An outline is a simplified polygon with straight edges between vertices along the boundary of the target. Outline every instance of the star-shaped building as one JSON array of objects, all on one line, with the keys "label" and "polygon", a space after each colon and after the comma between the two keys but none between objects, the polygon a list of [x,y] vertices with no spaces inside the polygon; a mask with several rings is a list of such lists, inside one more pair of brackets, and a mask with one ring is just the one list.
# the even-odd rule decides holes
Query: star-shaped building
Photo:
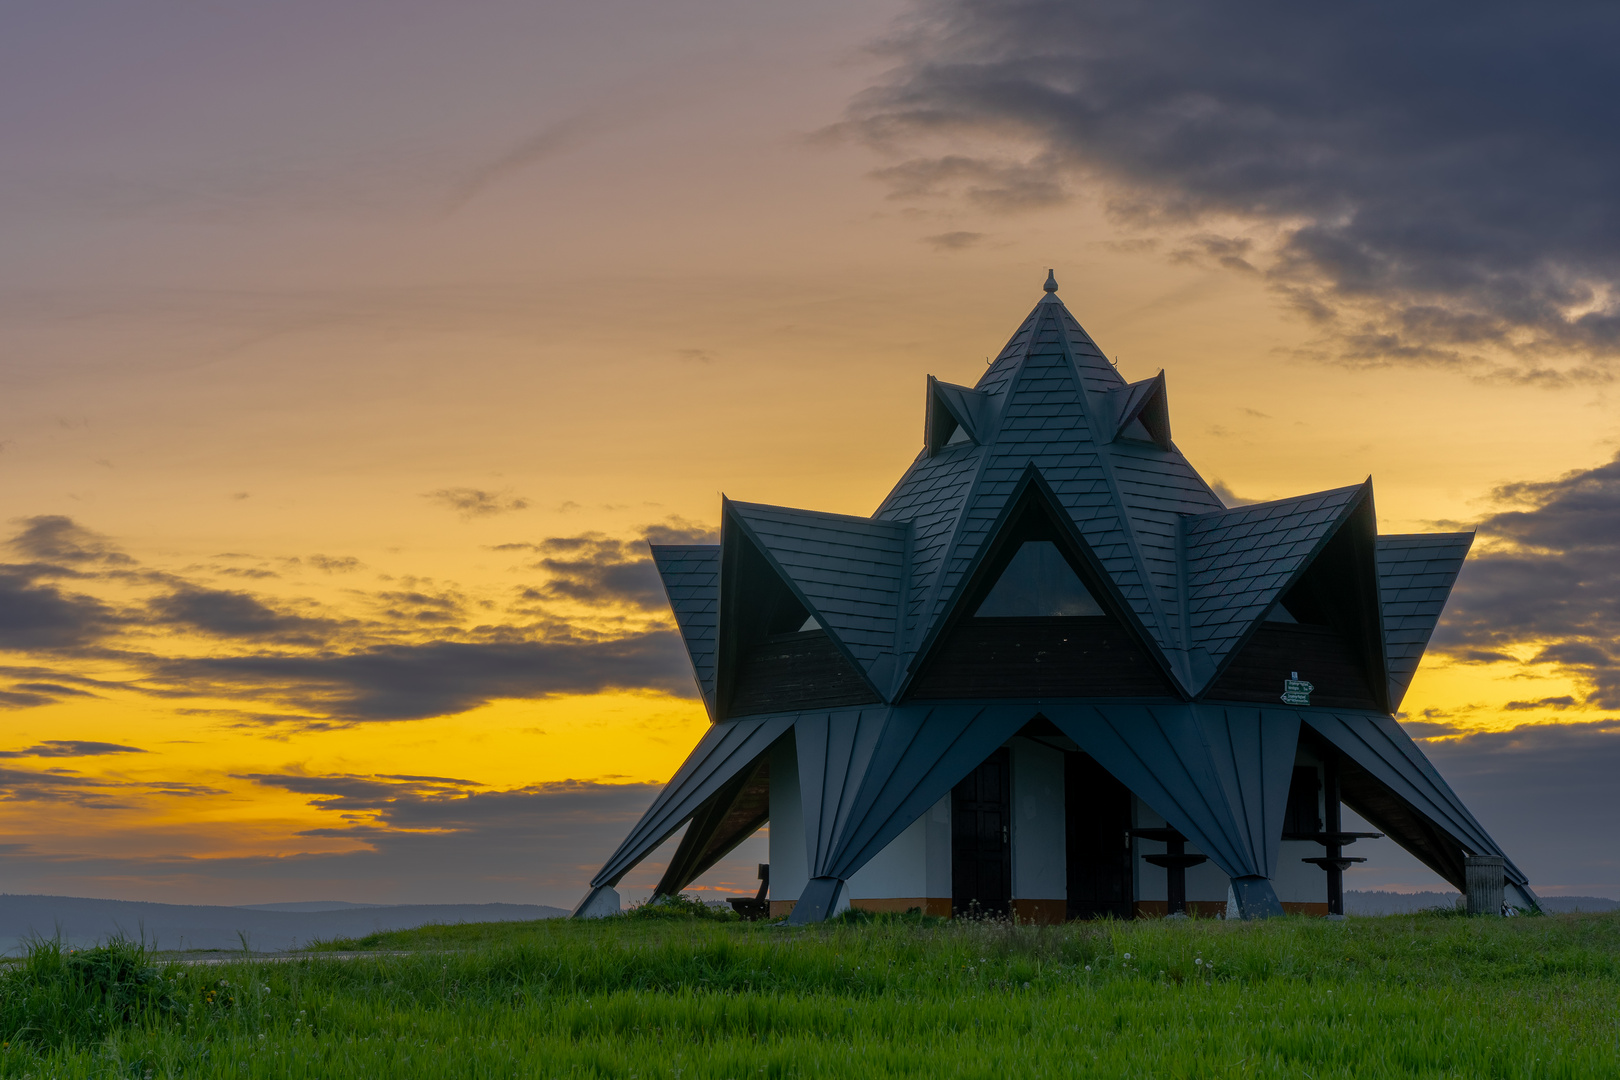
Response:
[{"label": "star-shaped building", "polygon": [[928,378],[923,450],[870,519],[723,500],[720,544],[652,548],[713,725],[595,879],[576,916],[618,911],[617,882],[660,844],[687,826],[656,893],[673,896],[769,820],[771,913],[808,923],[851,905],[875,910],[1005,914],[1036,921],[1221,910],[1247,918],[1291,911],[1341,914],[1345,846],[1373,834],[1344,831],[1341,802],[1457,887],[1503,874],[1508,905],[1535,910],[1534,892],[1394,718],[1473,539],[1471,534],[1377,535],[1371,481],[1283,500],[1227,508],[1173,444],[1165,375],[1128,384],[1065,307],[1049,274],[1044,296],[972,389]]}]

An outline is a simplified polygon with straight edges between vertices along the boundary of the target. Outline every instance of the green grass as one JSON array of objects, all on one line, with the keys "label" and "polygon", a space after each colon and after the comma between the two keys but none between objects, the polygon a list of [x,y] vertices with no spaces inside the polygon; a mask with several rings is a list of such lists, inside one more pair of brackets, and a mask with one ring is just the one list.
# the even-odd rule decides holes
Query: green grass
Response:
[{"label": "green grass", "polygon": [[1292,918],[1252,924],[1206,921],[1073,924],[1057,928],[951,923],[912,917],[869,918],[801,930],[688,917],[434,927],[325,944],[328,951],[293,960],[184,965],[158,961],[128,942],[73,955],[46,943],[0,973],[0,1075],[50,1077],[794,1077],[1460,1077],[1620,1077],[1620,915],[1592,915],[1493,920],[1426,915],[1327,921]]}]

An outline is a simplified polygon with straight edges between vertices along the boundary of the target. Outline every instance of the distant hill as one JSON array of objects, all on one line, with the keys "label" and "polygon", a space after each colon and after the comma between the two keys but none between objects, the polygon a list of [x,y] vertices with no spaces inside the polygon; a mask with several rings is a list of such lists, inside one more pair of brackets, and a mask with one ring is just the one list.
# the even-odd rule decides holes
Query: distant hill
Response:
[{"label": "distant hill", "polygon": [[[1345,911],[1352,915],[1375,915],[1408,913],[1427,909],[1455,907],[1461,898],[1459,893],[1434,891],[1407,893],[1382,891],[1345,890]],[[1602,912],[1620,909],[1620,901],[1598,897],[1574,896],[1541,897],[1544,910],[1555,913],[1579,911],[1590,912]]]},{"label": "distant hill", "polygon": [[238,907],[181,905],[38,895],[0,895],[0,954],[17,955],[29,938],[61,935],[63,942],[77,946],[90,945],[120,933],[163,949],[241,949],[243,936],[254,951],[280,951],[295,948],[312,940],[361,936],[380,930],[405,929],[432,923],[524,921],[565,916],[569,912],[551,906],[506,904],[360,905],[338,901],[259,905]]},{"label": "distant hill", "polygon": [[283,912],[326,912],[387,907],[391,905],[357,903],[341,901],[304,901],[243,905],[233,905],[237,909],[245,910]]}]

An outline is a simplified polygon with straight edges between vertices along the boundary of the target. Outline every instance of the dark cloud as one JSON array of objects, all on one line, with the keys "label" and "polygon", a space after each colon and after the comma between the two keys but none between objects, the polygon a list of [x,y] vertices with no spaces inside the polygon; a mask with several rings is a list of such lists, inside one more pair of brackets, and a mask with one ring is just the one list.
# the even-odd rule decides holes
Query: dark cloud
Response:
[{"label": "dark cloud", "polygon": [[318,643],[327,639],[339,626],[331,620],[310,618],[276,610],[249,593],[186,585],[148,602],[148,610],[157,621],[182,626],[192,631],[212,636],[285,642]]},{"label": "dark cloud", "polygon": [[1423,749],[1471,809],[1531,880],[1571,887],[1591,887],[1602,894],[1620,896],[1620,849],[1612,839],[1620,830],[1620,801],[1614,798],[1614,777],[1620,774],[1620,719],[1591,722],[1523,725],[1510,730],[1428,741]]},{"label": "dark cloud", "polygon": [[1249,260],[1255,249],[1254,240],[1247,238],[1236,238],[1207,234],[1188,237],[1186,245],[1171,254],[1171,261],[1218,266],[1225,269],[1252,273],[1257,269]]},{"label": "dark cloud", "polygon": [[395,804],[432,802],[468,797],[468,788],[484,786],[474,781],[421,776],[340,774],[312,775],[300,773],[240,773],[234,778],[249,780],[261,785],[312,796],[311,805],[322,809],[347,812],[368,811],[394,811]]},{"label": "dark cloud", "polygon": [[427,587],[380,591],[371,595],[372,600],[381,606],[383,615],[397,622],[418,625],[443,625],[452,623],[461,618],[465,611],[466,597],[453,590],[430,591]]},{"label": "dark cloud", "polygon": [[874,175],[891,186],[893,199],[942,198],[959,187],[968,200],[978,206],[993,211],[1009,212],[1038,209],[1057,205],[1065,201],[1066,194],[1062,185],[1048,170],[1037,165],[1006,164],[957,155],[950,155],[928,160],[914,160],[876,171]]},{"label": "dark cloud", "polygon": [[1577,699],[1570,695],[1561,695],[1545,697],[1533,700],[1516,700],[1507,702],[1503,708],[1508,711],[1524,711],[1548,709],[1563,710],[1574,707],[1577,703]]},{"label": "dark cloud", "polygon": [[0,801],[27,803],[61,803],[100,809],[130,809],[131,804],[120,801],[118,796],[122,786],[114,782],[90,778],[59,770],[40,771],[0,768]]},{"label": "dark cloud", "polygon": [[568,600],[597,605],[628,603],[647,609],[656,609],[665,603],[661,581],[644,544],[617,540],[598,533],[587,533],[575,537],[551,538],[525,546],[542,556],[528,566],[548,573],[548,581],[524,591],[527,599]]},{"label": "dark cloud", "polygon": [[539,541],[498,545],[496,550],[533,552],[541,557],[527,565],[548,575],[547,582],[524,589],[524,599],[547,601],[567,600],[594,605],[629,604],[651,611],[663,610],[667,603],[661,581],[650,556],[648,544],[697,544],[718,542],[713,529],[677,518],[644,528],[640,541],[620,540],[595,531],[568,537],[551,537]]},{"label": "dark cloud", "polygon": [[55,699],[47,695],[23,691],[8,690],[0,692],[0,707],[20,709],[37,707],[54,703]]},{"label": "dark cloud", "polygon": [[350,573],[363,568],[363,564],[356,558],[351,556],[337,557],[331,557],[317,553],[309,556],[302,561],[316,568],[328,573]]},{"label": "dark cloud", "polygon": [[228,791],[199,784],[179,781],[130,781],[98,777],[85,777],[71,770],[58,768],[39,770],[0,768],[0,801],[42,805],[63,804],[93,810],[136,809],[141,800],[154,795],[187,797],[229,795]]},{"label": "dark cloud", "polygon": [[964,250],[975,245],[985,238],[983,233],[970,231],[953,231],[924,237],[922,241],[939,250],[948,251]]},{"label": "dark cloud", "polygon": [[30,559],[48,563],[69,564],[131,565],[135,561],[117,548],[110,539],[78,524],[68,517],[60,515],[40,515],[16,520],[22,527],[7,545]]},{"label": "dark cloud", "polygon": [[67,592],[55,585],[40,582],[41,572],[37,566],[0,566],[0,649],[28,652],[59,650],[83,645],[111,633],[120,622],[118,615],[106,604],[92,597]]},{"label": "dark cloud", "polygon": [[0,758],[83,757],[122,754],[143,754],[149,752],[141,748],[114,743],[74,740],[48,740],[40,744],[20,750],[0,751]]},{"label": "dark cloud", "polygon": [[490,516],[527,509],[530,505],[527,499],[513,496],[507,491],[491,492],[465,487],[458,487],[435,490],[423,496],[455,511],[465,518]]},{"label": "dark cloud", "polygon": [[[888,78],[856,100],[845,128],[904,159],[879,173],[899,196],[916,199],[956,192],[991,210],[1051,205],[1082,186],[1105,191],[1116,216],[1192,235],[1182,256],[1267,274],[1277,289],[1334,334],[1340,359],[1478,366],[1480,354],[1505,353],[1514,378],[1556,380],[1597,375],[1620,351],[1620,144],[1608,135],[1620,125],[1620,7],[1592,0],[1543,5],[1508,3],[1210,4],[1189,0],[922,0],[900,35],[884,44],[897,61]],[[1236,220],[1266,236],[1264,253],[1214,233],[1210,223]]]},{"label": "dark cloud", "polygon": [[[1553,481],[1509,484],[1494,492],[1498,501],[1518,506],[1486,516],[1477,526],[1483,540],[1496,542],[1465,565],[1432,646],[1464,661],[1484,663],[1514,662],[1512,647],[1530,644],[1536,649],[1530,662],[1553,664],[1588,688],[1587,705],[1620,710],[1620,459],[1602,466],[1574,472]],[[1545,698],[1538,701],[1513,703],[1510,708],[1562,708],[1563,698]]]},{"label": "dark cloud", "polygon": [[717,544],[719,540],[718,530],[706,525],[673,516],[663,522],[643,527],[641,535],[643,540],[651,544],[662,545],[686,545]]},{"label": "dark cloud", "polygon": [[[613,612],[619,635],[575,629],[545,608],[552,601],[632,605],[649,614],[664,611],[664,596],[644,542],[616,540],[595,533],[505,546],[541,556],[530,566],[547,577],[504,615],[492,599],[465,596],[458,588],[415,577],[390,578],[391,589],[350,593],[370,609],[369,618],[340,620],[304,613],[319,610],[307,601],[274,600],[246,591],[215,588],[184,575],[136,567],[105,539],[65,518],[31,518],[10,546],[36,559],[64,559],[0,566],[0,649],[49,653],[52,665],[87,657],[116,662],[136,674],[115,685],[86,679],[46,666],[0,670],[20,682],[0,688],[0,708],[30,708],[111,687],[173,700],[218,695],[254,697],[256,708],[220,714],[229,723],[314,730],[366,721],[449,715],[499,699],[631,689],[692,695],[684,652],[675,635]],[[51,579],[65,577],[88,586],[110,581],[125,596],[132,587],[157,595],[122,600],[122,607],[65,590]],[[668,543],[711,539],[710,531],[677,518],[643,529],[643,538]],[[147,651],[140,637],[118,637],[131,629],[166,632],[162,652]],[[209,646],[190,650],[208,655],[185,655],[187,639]]]},{"label": "dark cloud", "polygon": [[1261,500],[1252,499],[1239,496],[1222,481],[1216,480],[1210,486],[1225,507],[1230,508],[1253,504]]},{"label": "dark cloud", "polygon": [[529,698],[624,689],[648,689],[686,697],[695,695],[685,651],[674,633],[661,631],[608,639],[576,637],[543,641],[439,642],[379,647],[345,654],[236,656],[151,659],[153,679],[162,685],[184,687],[188,693],[247,693],[344,722],[414,719],[459,713],[501,698]]}]

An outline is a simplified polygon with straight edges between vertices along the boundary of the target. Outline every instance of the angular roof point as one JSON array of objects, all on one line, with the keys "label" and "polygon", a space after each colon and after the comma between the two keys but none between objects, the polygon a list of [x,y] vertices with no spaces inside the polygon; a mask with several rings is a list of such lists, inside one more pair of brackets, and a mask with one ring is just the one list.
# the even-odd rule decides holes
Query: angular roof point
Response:
[{"label": "angular roof point", "polygon": [[1050,294],[1058,292],[1058,284],[1055,277],[1055,270],[1049,269],[1048,276],[1043,287],[1045,292]]}]

